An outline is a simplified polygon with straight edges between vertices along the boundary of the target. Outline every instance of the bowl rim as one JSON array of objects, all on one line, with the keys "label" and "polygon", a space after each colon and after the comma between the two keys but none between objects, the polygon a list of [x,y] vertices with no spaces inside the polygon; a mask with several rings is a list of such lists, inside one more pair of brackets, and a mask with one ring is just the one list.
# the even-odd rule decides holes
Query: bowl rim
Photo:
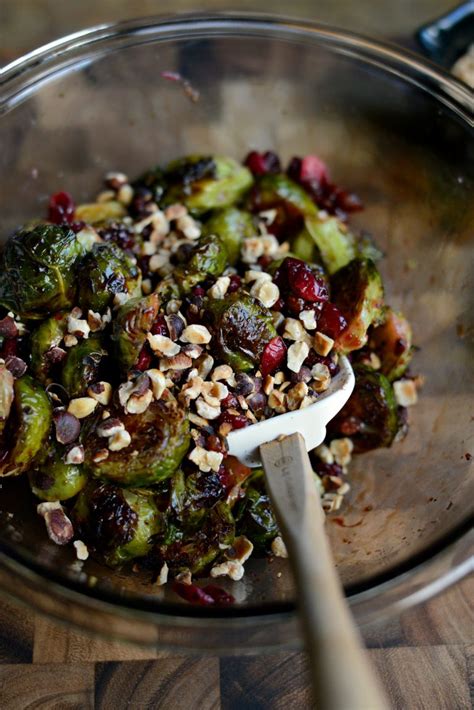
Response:
[{"label": "bowl rim", "polygon": [[[138,18],[116,23],[102,24],[70,34],[40,47],[0,68],[0,116],[33,94],[43,82],[61,71],[96,58],[110,41],[115,41],[112,51],[149,42],[200,36],[271,36],[276,39],[316,42],[332,50],[375,65],[382,71],[393,74],[427,92],[472,128],[474,124],[472,107],[474,95],[469,88],[440,68],[416,54],[386,42],[382,42],[328,25],[280,16],[276,17],[261,13],[221,12],[217,13],[189,13]],[[469,516],[452,531],[409,560],[348,589],[349,598],[355,603],[395,589],[400,579],[424,569],[465,536],[473,525]],[[264,607],[243,607],[239,613],[195,607],[160,603],[158,608],[142,610],[149,618],[160,621],[182,618],[191,619],[202,628],[212,620],[223,616],[256,622],[293,616],[295,608],[292,603],[272,603]],[[21,566],[26,565],[25,573],[44,579],[39,567],[20,557],[12,547],[0,542],[0,564],[21,578]],[[108,594],[106,598],[96,590],[80,588],[62,576],[51,581],[59,593],[84,596],[98,604],[112,602]],[[469,566],[464,561],[455,563],[443,576],[445,587],[469,573]],[[137,613],[137,604],[115,594],[114,610],[124,613]]]}]

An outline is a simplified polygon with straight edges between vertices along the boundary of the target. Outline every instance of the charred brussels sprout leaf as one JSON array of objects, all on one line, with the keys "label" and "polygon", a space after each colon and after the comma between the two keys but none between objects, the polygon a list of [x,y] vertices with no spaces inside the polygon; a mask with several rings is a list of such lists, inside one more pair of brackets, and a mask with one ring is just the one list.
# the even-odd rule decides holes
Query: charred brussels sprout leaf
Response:
[{"label": "charred brussels sprout leaf", "polygon": [[187,263],[183,266],[176,269],[173,274],[174,278],[182,292],[187,293],[196,285],[210,276],[216,277],[221,275],[226,267],[228,262],[228,256],[227,249],[222,241],[216,236],[207,236],[201,238],[190,257]]},{"label": "charred brussels sprout leaf", "polygon": [[152,536],[159,532],[163,524],[163,517],[156,505],[153,492],[145,490],[124,489],[112,484],[98,485],[91,483],[81,492],[73,510],[73,517],[76,528],[86,541],[103,555],[108,565],[115,566],[137,557],[145,556],[150,551],[152,544]]},{"label": "charred brussels sprout leaf", "polygon": [[252,216],[249,212],[233,207],[229,207],[213,213],[209,220],[205,223],[203,231],[205,235],[217,235],[227,249],[229,263],[233,265],[239,260],[241,247],[244,239],[255,236],[256,230]]},{"label": "charred brussels sprout leaf", "polygon": [[367,259],[355,259],[336,272],[331,278],[331,299],[340,310],[348,324],[336,340],[335,349],[343,354],[363,347],[367,341],[367,331],[370,325],[379,323],[383,313],[383,287],[380,275],[372,261]]},{"label": "charred brussels sprout leaf", "polygon": [[78,300],[81,308],[101,312],[112,304],[115,294],[122,293],[127,293],[132,297],[141,295],[141,273],[134,262],[124,251],[112,244],[94,244],[92,251],[85,256],[81,262],[78,274]]},{"label": "charred brussels sprout leaf", "polygon": [[200,214],[216,208],[224,207],[234,204],[253,183],[253,179],[249,170],[231,158],[219,156],[212,157],[200,156],[189,156],[173,162],[166,167],[165,178],[169,186],[165,193],[162,203],[166,206],[175,203],[183,203],[191,211],[196,214]]},{"label": "charred brussels sprout leaf", "polygon": [[240,503],[238,515],[238,532],[245,535],[253,542],[256,547],[263,547],[274,538],[278,533],[278,527],[273,513],[268,495],[250,484],[246,489],[246,495],[242,505]]},{"label": "charred brussels sprout leaf", "polygon": [[2,434],[9,416],[14,397],[14,380],[13,376],[4,364],[0,364],[0,435]]},{"label": "charred brussels sprout leaf", "polygon": [[66,317],[64,313],[59,313],[42,322],[33,332],[30,339],[31,357],[31,368],[34,375],[41,383],[45,384],[48,380],[49,371],[55,363],[53,349],[59,346],[66,332]]},{"label": "charred brussels sprout leaf", "polygon": [[209,303],[209,310],[214,326],[216,347],[219,355],[223,360],[236,370],[241,371],[249,370],[258,365],[266,345],[277,336],[270,313],[252,297],[242,293],[237,292],[220,300],[214,300]]},{"label": "charred brussels sprout leaf", "polygon": [[370,345],[379,357],[381,361],[381,372],[391,381],[398,379],[403,375],[411,360],[413,352],[412,341],[412,332],[410,324],[401,313],[397,313],[388,307],[385,312],[385,320],[383,324],[374,328],[370,336]]},{"label": "charred brussels sprout leaf", "polygon": [[168,544],[159,544],[160,555],[167,563],[174,573],[187,568],[194,574],[201,572],[217,558],[222,552],[223,546],[228,546],[233,543],[235,536],[235,522],[228,505],[223,502],[219,502],[210,510],[206,510],[204,516],[198,529],[194,534],[188,535],[182,540],[177,540]]},{"label": "charred brussels sprout leaf", "polygon": [[159,305],[159,296],[155,293],[143,298],[133,298],[126,302],[118,311],[113,324],[112,339],[116,356],[122,373],[125,374],[136,364],[141,351],[158,313]]},{"label": "charred brussels sprout leaf", "polygon": [[354,444],[354,451],[358,453],[380,447],[389,447],[393,441],[400,427],[397,405],[391,384],[383,374],[363,365],[355,365],[354,370],[356,379],[354,391],[347,403],[329,425],[328,429],[332,437],[339,436],[349,436]]},{"label": "charred brussels sprout leaf", "polygon": [[106,479],[126,487],[138,487],[150,485],[168,478],[176,471],[189,447],[190,440],[188,419],[185,412],[172,398],[166,402],[162,400],[152,402],[146,411],[140,414],[124,414],[121,409],[111,414],[121,420],[131,437],[131,442],[128,447],[119,451],[110,451],[106,459],[98,463],[93,460],[98,451],[104,449],[104,439],[98,436],[94,430],[90,432],[85,441],[85,466],[92,475],[98,478]]},{"label": "charred brussels sprout leaf", "polygon": [[142,175],[132,183],[134,189],[142,190],[144,189],[150,192],[153,200],[158,203],[159,203],[165,191],[166,185],[166,181],[164,171],[158,166],[142,174]]},{"label": "charred brussels sprout leaf", "polygon": [[289,218],[312,216],[316,216],[318,212],[317,208],[308,193],[295,182],[285,175],[280,173],[278,174],[266,174],[259,178],[250,196],[250,206],[253,211],[260,211],[275,208],[279,208],[283,209]]},{"label": "charred brussels sprout leaf", "polygon": [[342,228],[340,221],[335,218],[329,218],[325,220],[318,219],[317,217],[307,217],[305,221],[305,230],[311,238],[316,249],[315,254],[320,256],[323,263],[329,274],[332,274],[350,262],[355,256],[354,239],[352,235]]},{"label": "charred brussels sprout leaf", "polygon": [[77,258],[82,254],[82,248],[73,231],[66,226],[40,225],[29,231],[22,231],[9,238],[0,260],[0,304],[24,318],[31,319],[41,318],[50,313],[73,305],[76,287],[75,282],[75,266]]},{"label": "charred brussels sprout leaf", "polygon": [[47,454],[38,466],[29,475],[32,491],[36,496],[42,500],[47,501],[67,500],[75,496],[83,489],[87,482],[87,476],[82,466],[65,463],[63,459],[64,451],[60,452],[58,447],[52,445]]},{"label": "charred brussels sprout leaf", "polygon": [[64,362],[61,374],[61,382],[70,397],[77,397],[85,393],[88,386],[99,379],[99,370],[101,366],[103,358],[107,356],[107,351],[103,349],[100,338],[96,337],[92,337],[81,341],[76,345],[69,349],[67,356]]},{"label": "charred brussels sprout leaf", "polygon": [[22,474],[31,464],[42,450],[49,434],[52,418],[52,410],[50,402],[43,388],[27,374],[14,382],[14,406],[3,434],[4,438],[3,447],[9,451],[0,463],[0,475],[6,476]]},{"label": "charred brussels sprout leaf", "polygon": [[189,530],[197,527],[205,516],[207,510],[213,506],[217,501],[225,496],[226,492],[217,474],[212,472],[204,473],[199,471],[186,476],[180,468],[173,476],[171,484],[171,508],[173,515],[179,526]]}]

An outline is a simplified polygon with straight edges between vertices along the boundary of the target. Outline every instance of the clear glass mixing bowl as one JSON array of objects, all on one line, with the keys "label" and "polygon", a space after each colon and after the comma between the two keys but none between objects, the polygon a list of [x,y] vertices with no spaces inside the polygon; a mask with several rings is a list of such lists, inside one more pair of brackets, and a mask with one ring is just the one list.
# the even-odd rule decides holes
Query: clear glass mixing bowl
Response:
[{"label": "clear glass mixing bowl", "polygon": [[[27,55],[0,72],[0,229],[3,237],[25,219],[44,213],[48,194],[64,188],[83,201],[95,193],[105,170],[120,169],[134,175],[148,166],[190,152],[227,153],[241,158],[251,148],[274,149],[286,159],[295,154],[317,153],[330,165],[336,181],[358,192],[367,207],[354,222],[374,234],[387,255],[381,265],[390,303],[402,309],[412,321],[418,350],[413,368],[427,379],[418,406],[412,411],[410,436],[392,448],[357,457],[352,468],[352,493],[345,509],[329,517],[327,525],[340,574],[357,621],[362,624],[420,601],[465,575],[472,566],[470,534],[474,496],[469,437],[472,427],[473,361],[472,254],[474,214],[473,98],[468,89],[416,57],[334,29],[292,21],[224,15],[139,20],[79,33]],[[293,581],[284,560],[250,560],[244,580],[227,585],[238,602],[230,609],[195,608],[137,575],[108,570],[90,560],[81,572],[73,562],[72,552],[49,543],[24,480],[3,480],[0,501],[0,588],[43,612],[87,630],[148,645],[214,652],[272,648],[299,644]],[[161,78],[162,71],[181,72],[201,94],[198,103],[192,103],[179,85]]]}]

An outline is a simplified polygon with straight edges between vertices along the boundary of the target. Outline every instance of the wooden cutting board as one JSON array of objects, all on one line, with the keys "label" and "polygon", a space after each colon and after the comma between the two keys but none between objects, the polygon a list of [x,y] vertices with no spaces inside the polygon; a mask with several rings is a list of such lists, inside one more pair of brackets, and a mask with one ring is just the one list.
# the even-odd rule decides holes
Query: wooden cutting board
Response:
[{"label": "wooden cutting board", "polygon": [[[250,657],[201,658],[146,651],[118,643],[112,643],[87,637],[5,602],[0,602],[0,708],[7,710],[22,710],[26,708],[90,710],[162,708],[176,710],[243,710],[306,709],[312,705],[304,653],[283,653]],[[474,705],[474,579],[467,579],[442,595],[388,622],[374,624],[365,630],[365,639],[372,659],[382,679],[393,707],[399,710],[470,710]]]}]

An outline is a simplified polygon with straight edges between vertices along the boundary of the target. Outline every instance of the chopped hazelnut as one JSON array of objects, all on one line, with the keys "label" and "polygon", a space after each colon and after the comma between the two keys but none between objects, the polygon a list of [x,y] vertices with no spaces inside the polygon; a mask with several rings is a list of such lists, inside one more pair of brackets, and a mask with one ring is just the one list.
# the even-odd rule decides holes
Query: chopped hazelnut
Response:
[{"label": "chopped hazelnut", "polygon": [[288,369],[294,372],[298,373],[309,353],[309,347],[307,343],[302,341],[294,342],[288,349],[287,356],[287,365]]},{"label": "chopped hazelnut", "polygon": [[169,337],[158,334],[154,335],[148,332],[147,339],[153,351],[158,353],[163,356],[167,357],[171,357],[178,354],[180,351],[180,345],[173,342]]},{"label": "chopped hazelnut", "polygon": [[214,285],[208,290],[208,294],[211,298],[216,299],[222,299],[226,294],[230,284],[230,277],[226,276],[220,276],[216,281]]},{"label": "chopped hazelnut", "polygon": [[330,464],[334,464],[334,457],[329,447],[324,444],[320,444],[314,451],[316,455],[323,463]]},{"label": "chopped hazelnut", "polygon": [[98,403],[97,401],[91,397],[81,397],[79,398],[71,399],[68,406],[68,412],[73,415],[79,419],[85,418],[91,414],[95,409]]},{"label": "chopped hazelnut", "polygon": [[244,263],[255,264],[258,260],[264,253],[264,246],[261,237],[252,237],[244,239],[241,249],[241,258]]},{"label": "chopped hazelnut", "polygon": [[78,340],[76,336],[70,334],[66,334],[64,337],[64,343],[67,348],[69,348],[73,347],[78,344]]},{"label": "chopped hazelnut", "polygon": [[67,318],[67,323],[68,333],[77,337],[88,338],[91,330],[87,320],[82,319],[79,317],[74,317],[71,313]]},{"label": "chopped hazelnut", "polygon": [[92,459],[94,463],[99,463],[107,459],[109,455],[109,451],[108,450],[104,448],[96,452]]},{"label": "chopped hazelnut", "polygon": [[84,542],[80,540],[73,541],[73,546],[75,547],[77,559],[83,561],[87,560],[89,556],[89,552],[87,547]]},{"label": "chopped hazelnut", "polygon": [[234,373],[232,368],[228,365],[224,364],[225,365],[220,365],[216,367],[213,371],[211,375],[211,379],[213,382],[217,382],[221,380],[228,381],[228,382],[234,379]]},{"label": "chopped hazelnut", "polygon": [[202,391],[203,397],[206,402],[213,407],[220,407],[220,401],[224,399],[228,396],[229,392],[227,386],[219,382],[205,382],[202,387]]},{"label": "chopped hazelnut", "polygon": [[209,343],[211,339],[211,335],[209,331],[205,326],[197,324],[193,324],[186,327],[183,332],[180,338],[182,342],[196,344],[205,344]]},{"label": "chopped hazelnut", "polygon": [[317,353],[325,358],[329,354],[332,349],[334,344],[334,340],[326,335],[320,332],[316,332],[314,339],[314,348]]},{"label": "chopped hazelnut", "polygon": [[110,417],[106,419],[101,421],[96,428],[96,432],[99,437],[108,438],[125,429],[124,424],[117,418]]},{"label": "chopped hazelnut", "polygon": [[273,389],[274,387],[275,379],[272,375],[267,375],[265,378],[263,385],[263,390],[266,395],[269,395]]},{"label": "chopped hazelnut", "polygon": [[150,379],[153,395],[156,400],[159,400],[162,396],[166,387],[166,380],[165,376],[159,369],[153,368],[154,369],[147,370],[146,373]]},{"label": "chopped hazelnut", "polygon": [[347,437],[342,438],[331,441],[329,449],[333,456],[336,463],[342,466],[346,466],[350,461],[352,457],[351,455],[353,450],[353,443],[351,439]]},{"label": "chopped hazelnut", "polygon": [[274,538],[271,544],[271,549],[273,553],[276,557],[288,558],[288,553],[285,544],[283,540],[280,536]]},{"label": "chopped hazelnut", "polygon": [[168,580],[169,569],[167,564],[165,561],[161,568],[159,574],[155,583],[158,586],[162,586],[166,584]]},{"label": "chopped hazelnut", "polygon": [[101,381],[90,385],[87,391],[88,395],[102,405],[107,406],[110,402],[112,394],[112,387],[110,383],[103,381]]},{"label": "chopped hazelnut", "polygon": [[131,437],[128,431],[122,430],[113,435],[109,440],[108,447],[110,451],[119,451],[129,446],[131,442]]},{"label": "chopped hazelnut", "polygon": [[396,400],[399,406],[404,407],[409,407],[415,405],[418,400],[416,385],[414,381],[410,379],[401,379],[393,383],[393,387]]},{"label": "chopped hazelnut", "polygon": [[221,409],[220,406],[214,406],[210,405],[203,399],[200,396],[196,401],[196,409],[199,415],[207,420],[213,420],[218,418],[221,413]]},{"label": "chopped hazelnut", "polygon": [[278,286],[271,281],[260,279],[258,279],[251,288],[251,294],[256,298],[267,308],[271,308],[278,300],[280,296],[280,292]]},{"label": "chopped hazelnut", "polygon": [[290,411],[293,411],[299,408],[303,400],[308,394],[308,386],[304,382],[300,382],[287,391],[287,406]]},{"label": "chopped hazelnut", "polygon": [[76,445],[69,449],[65,459],[66,464],[71,464],[78,465],[84,463],[84,447],[81,445]]},{"label": "chopped hazelnut", "polygon": [[205,356],[199,359],[198,364],[198,372],[199,376],[205,380],[210,373],[213,367],[214,363],[214,359],[211,355],[207,354]]},{"label": "chopped hazelnut", "polygon": [[153,394],[151,390],[147,390],[144,394],[140,395],[136,395],[132,394],[128,400],[125,409],[130,414],[141,414],[147,410],[153,398]]},{"label": "chopped hazelnut", "polygon": [[219,452],[210,451],[200,446],[196,446],[189,454],[188,458],[196,464],[202,472],[207,472],[212,471],[216,472],[218,471],[223,459],[223,454]]},{"label": "chopped hazelnut", "polygon": [[202,392],[204,382],[201,377],[195,376],[188,382],[182,387],[181,393],[184,397],[190,400],[196,400]]},{"label": "chopped hazelnut", "polygon": [[303,324],[306,330],[315,330],[317,326],[314,310],[304,310],[299,313],[299,318]]},{"label": "chopped hazelnut", "polygon": [[269,273],[254,269],[251,269],[246,271],[244,278],[246,283],[250,283],[254,282],[258,280],[265,281],[272,281],[272,277]]},{"label": "chopped hazelnut", "polygon": [[292,318],[285,318],[284,325],[283,338],[296,341],[301,341],[306,343],[309,347],[313,344],[311,338],[308,334],[300,321],[296,319]]},{"label": "chopped hazelnut", "polygon": [[244,572],[244,568],[242,564],[238,561],[229,560],[212,567],[210,572],[210,576],[214,578],[221,576],[226,576],[230,577],[233,581],[237,581],[243,578]]},{"label": "chopped hazelnut", "polygon": [[278,413],[282,413],[286,412],[286,397],[285,393],[278,390],[273,390],[270,394],[268,398],[268,406],[272,409]]}]

